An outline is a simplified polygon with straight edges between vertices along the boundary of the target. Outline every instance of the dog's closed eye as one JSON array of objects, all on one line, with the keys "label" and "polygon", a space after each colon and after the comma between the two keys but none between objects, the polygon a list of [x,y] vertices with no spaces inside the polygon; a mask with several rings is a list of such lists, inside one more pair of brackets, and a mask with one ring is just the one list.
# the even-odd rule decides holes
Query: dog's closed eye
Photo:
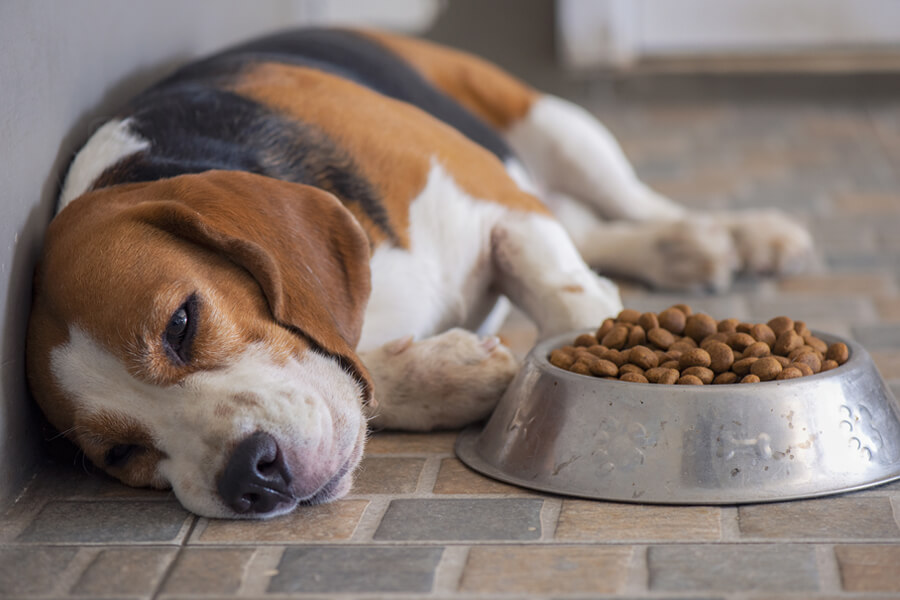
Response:
[{"label": "dog's closed eye", "polygon": [[118,444],[111,447],[104,455],[104,462],[107,467],[121,467],[134,455],[139,448],[139,446],[132,444]]},{"label": "dog's closed eye", "polygon": [[197,326],[198,300],[196,294],[192,294],[170,317],[163,334],[163,346],[170,360],[177,365],[186,365],[190,360],[190,352]]}]

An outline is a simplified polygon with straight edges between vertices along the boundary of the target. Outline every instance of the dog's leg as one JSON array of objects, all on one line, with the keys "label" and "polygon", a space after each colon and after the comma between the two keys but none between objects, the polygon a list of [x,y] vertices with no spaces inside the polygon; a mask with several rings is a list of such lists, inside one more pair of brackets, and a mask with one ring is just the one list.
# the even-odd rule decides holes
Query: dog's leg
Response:
[{"label": "dog's leg", "polygon": [[515,304],[524,311],[537,326],[541,337],[572,330],[599,325],[604,318],[618,313],[623,308],[617,287],[607,279],[599,276],[588,267],[561,224],[555,219],[539,214],[512,212],[493,228],[491,238],[493,260],[499,289]]},{"label": "dog's leg", "polygon": [[517,370],[517,363],[511,352],[494,336],[482,337],[461,329],[452,329],[438,335],[415,342],[412,337],[402,338],[360,355],[374,379],[376,403],[366,408],[371,427],[377,429],[396,429],[419,431],[460,427],[488,416]]}]

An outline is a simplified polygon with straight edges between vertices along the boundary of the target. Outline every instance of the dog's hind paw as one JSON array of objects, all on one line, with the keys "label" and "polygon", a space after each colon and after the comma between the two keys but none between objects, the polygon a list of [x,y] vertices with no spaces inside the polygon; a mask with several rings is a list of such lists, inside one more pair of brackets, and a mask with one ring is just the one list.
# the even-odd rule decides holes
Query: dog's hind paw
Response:
[{"label": "dog's hind paw", "polygon": [[483,338],[463,329],[451,329],[441,334],[416,342],[410,337],[396,340],[362,356],[375,381],[375,392],[378,402],[369,414],[371,426],[380,429],[398,429],[418,431],[460,427],[488,416],[516,372],[518,365],[512,353],[494,336]]}]

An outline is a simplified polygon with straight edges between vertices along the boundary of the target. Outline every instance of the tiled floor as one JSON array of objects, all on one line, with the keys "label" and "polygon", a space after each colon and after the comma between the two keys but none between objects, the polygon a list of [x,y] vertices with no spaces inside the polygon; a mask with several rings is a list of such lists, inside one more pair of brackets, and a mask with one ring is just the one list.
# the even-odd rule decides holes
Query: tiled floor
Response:
[{"label": "tiled floor", "polygon": [[[454,432],[428,435],[380,434],[373,437],[354,491],[347,499],[268,522],[225,522],[193,517],[181,509],[170,494],[128,489],[71,467],[49,464],[0,523],[0,597],[241,598],[280,597],[351,598],[362,597],[647,598],[900,597],[900,484],[829,499],[739,507],[664,507],[593,502],[533,493],[488,480],[467,470],[453,455]],[[655,294],[630,285],[625,288],[626,305],[654,310],[682,300],[715,316],[761,321],[782,313],[805,320],[813,327],[856,338],[867,347],[897,395],[900,388],[900,99],[824,102],[821,96],[764,101],[757,89],[753,101],[701,99],[600,106],[599,112],[621,140],[643,177],[663,191],[695,208],[777,206],[809,222],[823,260],[818,272],[780,281],[739,281],[732,293],[714,297]],[[527,349],[531,334],[527,327],[513,326],[508,338]]]}]

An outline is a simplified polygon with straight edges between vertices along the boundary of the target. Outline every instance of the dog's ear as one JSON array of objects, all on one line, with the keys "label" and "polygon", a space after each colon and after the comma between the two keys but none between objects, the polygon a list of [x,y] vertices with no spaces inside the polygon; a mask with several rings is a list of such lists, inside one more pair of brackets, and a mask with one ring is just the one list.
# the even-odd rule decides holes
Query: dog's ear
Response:
[{"label": "dog's ear", "polygon": [[358,222],[336,197],[320,189],[243,172],[229,171],[210,171],[180,176],[148,184],[139,193],[148,201],[133,207],[139,219],[178,237],[220,253],[247,270],[257,281],[265,296],[276,321],[305,335],[311,342],[355,371],[364,385],[366,401],[371,400],[372,386],[370,376],[353,351],[360,337],[364,313],[371,287],[369,242]]}]

